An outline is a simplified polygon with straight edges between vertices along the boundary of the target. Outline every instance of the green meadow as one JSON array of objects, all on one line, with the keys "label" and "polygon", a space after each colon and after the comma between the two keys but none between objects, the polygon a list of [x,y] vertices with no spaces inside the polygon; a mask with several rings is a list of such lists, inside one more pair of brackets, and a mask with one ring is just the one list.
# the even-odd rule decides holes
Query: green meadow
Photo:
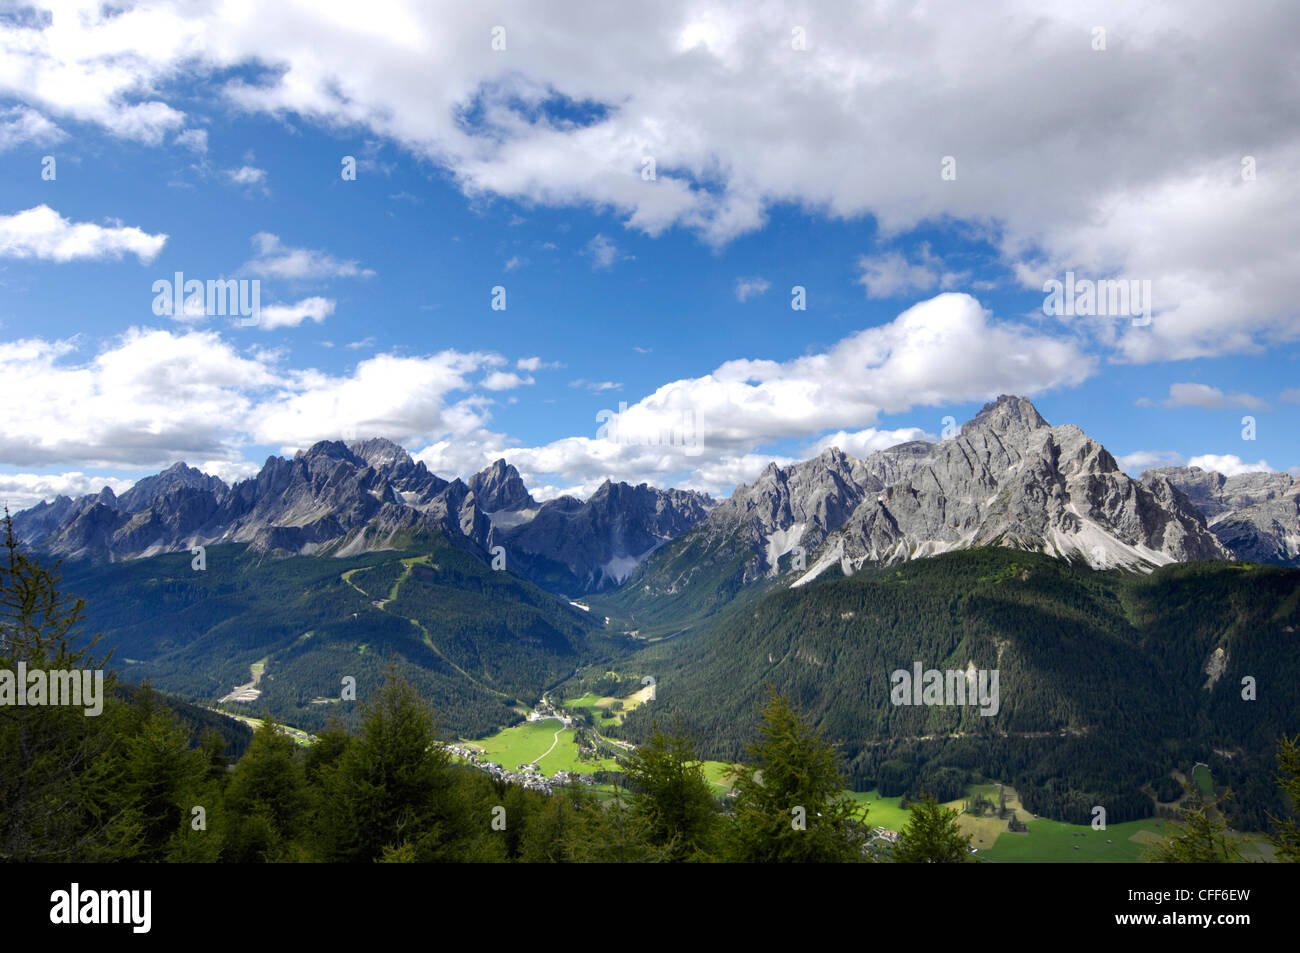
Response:
[{"label": "green meadow", "polygon": [[1168,834],[1168,820],[1149,819],[1108,825],[1105,830],[1094,830],[1088,825],[1075,825],[1042,818],[1026,821],[1028,833],[1002,832],[993,844],[980,850],[980,855],[992,862],[1100,862],[1123,863],[1141,862],[1141,853],[1149,843]]},{"label": "green meadow", "polygon": [[585,761],[579,760],[574,730],[563,726],[559,719],[545,719],[512,726],[484,739],[460,742],[465,746],[478,749],[489,759],[500,764],[508,770],[516,770],[520,764],[537,763],[540,772],[548,778],[562,770],[583,773],[605,770],[618,770],[617,764],[613,759],[603,758]]},{"label": "green meadow", "polygon": [[911,813],[900,806],[901,798],[889,798],[880,796],[876,790],[866,792],[850,792],[851,797],[859,806],[867,808],[866,822],[871,828],[882,827],[888,830],[902,831]]}]

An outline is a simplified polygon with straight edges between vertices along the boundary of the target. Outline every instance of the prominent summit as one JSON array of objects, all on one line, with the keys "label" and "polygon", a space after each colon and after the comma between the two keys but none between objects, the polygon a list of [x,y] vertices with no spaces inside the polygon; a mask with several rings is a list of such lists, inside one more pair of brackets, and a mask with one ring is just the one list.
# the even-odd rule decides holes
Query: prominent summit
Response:
[{"label": "prominent summit", "polygon": [[[741,487],[696,528],[648,560],[636,579],[647,599],[682,591],[699,579],[722,589],[769,576],[800,587],[831,570],[851,574],[867,564],[888,564],[953,550],[995,545],[1044,553],[1099,568],[1143,570],[1178,561],[1232,557],[1232,552],[1208,529],[1204,516],[1175,484],[1164,478],[1134,480],[1125,474],[1107,450],[1074,425],[1052,426],[1025,397],[1003,396],[985,406],[956,435],[936,443],[911,441],[856,459],[835,448],[790,467],[769,466],[754,483]],[[737,566],[735,578],[718,579],[715,566]]]}]

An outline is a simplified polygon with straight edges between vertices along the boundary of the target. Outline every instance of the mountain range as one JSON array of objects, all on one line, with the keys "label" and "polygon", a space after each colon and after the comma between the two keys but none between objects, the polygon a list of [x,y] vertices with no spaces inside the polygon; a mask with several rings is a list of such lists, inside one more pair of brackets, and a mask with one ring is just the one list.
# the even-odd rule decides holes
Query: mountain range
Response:
[{"label": "mountain range", "polygon": [[[85,600],[87,628],[102,633],[129,681],[146,681],[199,705],[240,713],[231,691],[242,687],[277,718],[307,731],[323,730],[334,717],[356,727],[360,709],[339,697],[340,679],[352,676],[363,699],[394,664],[438,710],[453,737],[480,738],[520,720],[541,694],[620,696],[654,676],[656,700],[601,732],[638,743],[671,718],[699,737],[701,757],[741,758],[767,685],[789,694],[841,748],[857,789],[959,796],[972,773],[1013,782],[1030,810],[1084,824],[1100,803],[1117,819],[1149,816],[1152,784],[1201,760],[1239,793],[1239,822],[1258,830],[1277,804],[1269,770],[1277,738],[1300,722],[1296,642],[1300,613],[1300,487],[1286,474],[1227,475],[1167,467],[1130,478],[1105,448],[1074,425],[1051,426],[1023,397],[1000,397],[939,442],[908,442],[857,459],[835,448],[788,467],[773,465],[721,502],[699,493],[607,482],[587,499],[535,500],[515,468],[501,460],[465,479],[445,480],[389,440],[319,443],[289,459],[271,456],[256,476],[232,485],[180,463],[122,492],[58,498],[15,515],[17,536],[39,551],[66,558],[64,585]],[[888,674],[919,662],[941,669],[1001,671],[1002,698],[996,718],[958,707],[894,707]],[[189,549],[207,545],[206,572],[194,572]],[[1259,682],[1259,702],[1244,700],[1245,681]]]},{"label": "mountain range", "polygon": [[835,566],[847,575],[865,566],[991,545],[1038,552],[1098,568],[1149,569],[1174,562],[1224,558],[1300,566],[1300,484],[1284,473],[1219,474],[1194,468],[1158,468],[1129,478],[1106,448],[1073,425],[1051,426],[1025,397],[1004,396],[988,404],[957,433],[936,443],[907,442],[857,459],[836,448],[784,468],[771,463],[754,483],[740,486],[722,503],[698,492],[607,481],[585,501],[566,496],[537,503],[514,467],[501,459],[465,480],[438,477],[391,440],[322,441],[288,459],[270,456],[255,477],[231,485],[180,462],[116,495],[109,489],[75,499],[63,495],[16,514],[18,537],[42,552],[71,559],[118,561],[224,543],[245,543],[258,552],[346,557],[399,548],[414,535],[432,533],[485,560],[504,550],[506,567],[555,592],[572,597],[615,588],[636,575],[643,595],[676,596],[725,562],[728,586],[789,573],[789,585],[802,586]]}]

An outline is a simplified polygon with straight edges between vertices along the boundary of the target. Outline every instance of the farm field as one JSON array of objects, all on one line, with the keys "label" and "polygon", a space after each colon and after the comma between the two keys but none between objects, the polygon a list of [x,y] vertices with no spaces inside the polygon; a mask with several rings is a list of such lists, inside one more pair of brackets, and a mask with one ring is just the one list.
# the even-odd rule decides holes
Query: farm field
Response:
[{"label": "farm field", "polygon": [[732,780],[729,776],[733,766],[728,763],[716,761],[704,761],[702,764],[705,777],[714,788],[714,795],[717,796],[730,791],[732,786]]},{"label": "farm field", "polygon": [[[649,700],[653,686],[647,686],[622,699],[611,696],[599,696],[593,693],[588,693],[582,696],[564,700],[563,707],[572,710],[582,709],[590,713],[598,729],[603,725],[618,725],[622,723],[627,713]],[[614,703],[621,703],[621,707],[618,711],[613,710]],[[607,713],[613,713],[613,718],[602,717]]]},{"label": "farm field", "polygon": [[1105,830],[1094,830],[1088,825],[1074,825],[1043,818],[1026,822],[1028,833],[1003,832],[990,847],[979,852],[990,862],[1088,862],[1127,863],[1142,862],[1141,853],[1151,841],[1166,835],[1169,821],[1154,818],[1108,825]]},{"label": "farm field", "polygon": [[863,792],[850,792],[851,797],[860,806],[868,806],[866,821],[871,828],[883,827],[888,830],[901,831],[906,824],[910,814],[900,806],[901,798],[895,797],[891,798],[881,796],[877,790]]},{"label": "farm field", "polygon": [[608,758],[580,761],[573,728],[565,728],[558,719],[544,719],[513,726],[487,738],[461,742],[464,746],[479,749],[487,757],[509,770],[516,770],[520,764],[537,763],[541,773],[548,778],[562,770],[583,773],[605,770],[618,770],[617,762]]}]

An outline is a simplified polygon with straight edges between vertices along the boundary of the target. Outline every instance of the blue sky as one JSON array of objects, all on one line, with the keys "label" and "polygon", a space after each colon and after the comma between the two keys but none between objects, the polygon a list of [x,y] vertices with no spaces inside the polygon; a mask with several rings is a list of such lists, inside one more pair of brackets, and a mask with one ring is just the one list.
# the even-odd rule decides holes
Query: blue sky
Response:
[{"label": "blue sky", "polygon": [[[265,458],[329,438],[392,437],[444,476],[465,475],[504,455],[541,496],[591,492],[605,477],[728,492],[768,463],[807,457],[833,442],[858,455],[907,439],[936,437],[1001,392],[1026,394],[1053,424],[1078,423],[1134,472],[1162,463],[1300,471],[1300,316],[1296,313],[1300,139],[1291,108],[1267,79],[1285,80],[1292,10],[1264,3],[1249,22],[1226,21],[1224,11],[1062,6],[1049,17],[1021,4],[897,20],[827,19],[795,5],[756,13],[743,4],[671,3],[644,14],[646,21],[507,5],[491,14],[429,4],[244,13],[234,6],[199,15],[159,6],[0,16],[0,495],[17,509],[53,495],[117,487],[180,459],[231,479],[252,474]],[[152,286],[174,276],[259,281],[262,310],[254,327],[218,315],[155,315]],[[1044,315],[1044,280],[1150,281],[1153,315]],[[622,442],[600,435],[597,415],[624,402]],[[644,434],[686,427],[692,435],[666,447]],[[806,310],[791,308],[793,288],[804,288]]]}]

